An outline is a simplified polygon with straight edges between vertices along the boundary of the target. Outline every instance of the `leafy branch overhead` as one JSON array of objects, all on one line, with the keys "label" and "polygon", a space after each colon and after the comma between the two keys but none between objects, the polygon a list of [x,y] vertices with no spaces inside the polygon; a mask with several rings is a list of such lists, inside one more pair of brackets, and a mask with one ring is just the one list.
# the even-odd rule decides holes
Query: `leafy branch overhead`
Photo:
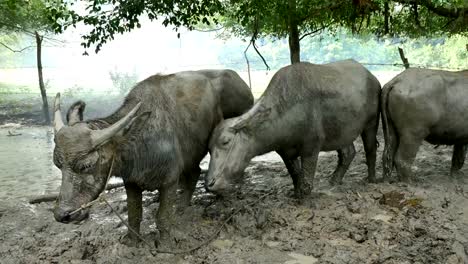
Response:
[{"label": "leafy branch overhead", "polygon": [[[49,18],[54,25],[54,29],[57,33],[61,33],[70,26],[74,26],[81,22],[92,27],[91,31],[84,35],[81,45],[85,48],[89,48],[91,45],[96,44],[95,51],[98,52],[106,42],[114,39],[115,34],[121,34],[141,27],[141,19],[145,17],[150,20],[161,20],[164,26],[173,26],[176,30],[182,26],[187,28],[193,30],[195,26],[201,23],[210,24],[209,18],[215,16],[222,9],[220,1],[214,0],[207,0],[193,1],[189,0],[177,1],[149,1],[141,0],[127,1],[105,0],[80,1],[76,4],[68,4],[68,1],[60,0],[59,6],[52,6],[49,8],[50,14]],[[74,11],[77,9],[84,9],[84,12]]]},{"label": "leafy branch overhead", "polygon": [[259,38],[267,36],[280,37],[295,35],[297,26],[297,36],[292,39],[299,39],[318,33],[325,29],[331,30],[341,27],[346,27],[356,34],[369,33],[381,36],[387,35],[392,36],[412,37],[461,33],[466,35],[468,28],[468,2],[464,0],[196,0],[174,0],[170,1],[140,0],[129,1],[117,0],[96,0],[72,2],[65,0],[58,0],[48,7],[48,17],[52,24],[55,32],[60,33],[68,27],[83,23],[91,28],[83,37],[82,46],[87,49],[95,45],[95,52],[99,51],[105,43],[113,39],[115,35],[130,31],[141,26],[142,20],[159,20],[166,26],[171,26],[177,31],[181,26],[192,30],[202,25],[216,27],[223,26],[229,34],[250,38],[257,30]]}]

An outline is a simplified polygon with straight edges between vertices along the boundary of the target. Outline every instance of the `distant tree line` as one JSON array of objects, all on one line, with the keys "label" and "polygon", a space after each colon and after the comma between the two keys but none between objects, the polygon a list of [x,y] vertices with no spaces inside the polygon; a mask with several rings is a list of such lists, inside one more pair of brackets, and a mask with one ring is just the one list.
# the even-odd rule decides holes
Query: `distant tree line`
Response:
[{"label": "distant tree line", "polygon": [[[402,47],[412,66],[417,67],[429,67],[445,69],[468,69],[468,52],[466,48],[468,37],[459,34],[448,36],[428,38],[422,37],[413,39],[399,38],[379,38],[373,35],[357,36],[346,30],[342,30],[334,32],[325,32],[319,36],[305,39],[301,41],[301,60],[313,63],[324,63],[351,58],[363,63],[367,63],[366,67],[373,70],[395,70],[404,68],[396,47]],[[257,41],[259,51],[264,57],[271,69],[278,69],[290,63],[288,43],[287,39],[269,38],[262,38]],[[219,62],[229,68],[241,71],[245,71],[247,67],[243,52],[248,43],[227,41],[218,57]],[[265,66],[254,50],[249,50],[247,54],[252,70],[266,70]]]}]

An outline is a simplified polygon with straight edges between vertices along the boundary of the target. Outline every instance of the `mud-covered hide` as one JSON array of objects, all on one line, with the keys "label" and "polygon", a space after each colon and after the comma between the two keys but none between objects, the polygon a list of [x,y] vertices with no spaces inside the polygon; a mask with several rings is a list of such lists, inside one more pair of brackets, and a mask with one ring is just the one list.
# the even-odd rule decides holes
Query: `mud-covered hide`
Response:
[{"label": "mud-covered hide", "polygon": [[385,85],[382,92],[382,111],[385,146],[383,157],[384,177],[389,178],[392,170],[395,165],[400,180],[409,181],[412,173],[411,167],[420,146],[424,140],[435,145],[454,145],[451,173],[455,177],[463,165],[465,159],[466,149],[468,142],[468,71],[452,72],[439,70],[419,69],[407,69]]}]

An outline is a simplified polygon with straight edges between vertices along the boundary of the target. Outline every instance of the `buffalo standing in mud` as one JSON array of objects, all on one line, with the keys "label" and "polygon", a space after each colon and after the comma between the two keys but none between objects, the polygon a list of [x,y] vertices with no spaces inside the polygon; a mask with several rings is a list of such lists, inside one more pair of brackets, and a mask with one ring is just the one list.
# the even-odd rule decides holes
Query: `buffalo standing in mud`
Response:
[{"label": "buffalo standing in mud", "polygon": [[411,168],[419,148],[424,140],[432,144],[441,145],[454,145],[452,161],[451,174],[455,176],[463,166],[468,142],[468,71],[457,72],[423,69],[408,69],[397,76],[385,85],[382,91],[382,111],[385,145],[383,157],[384,179],[388,179],[395,164],[395,166],[400,180],[407,181],[411,179]]},{"label": "buffalo standing in mud", "polygon": [[292,178],[296,196],[302,197],[311,191],[319,153],[321,151],[337,150],[339,159],[337,167],[331,179],[332,183],[340,183],[344,175],[355,155],[354,140],[361,134],[365,148],[368,170],[368,181],[375,182],[375,169],[377,142],[376,138],[379,116],[379,101],[381,88],[377,79],[360,64],[352,60],[348,60],[322,65],[316,65],[308,63],[299,63],[282,68],[274,75],[265,92],[251,110],[241,116],[223,121],[217,126],[210,141],[211,160],[205,184],[210,191],[219,192],[224,190],[240,179],[246,166],[253,157],[271,151],[276,151],[282,158]]},{"label": "buffalo standing in mud", "polygon": [[[182,205],[188,205],[200,174],[199,163],[208,151],[209,136],[216,125],[225,117],[231,117],[244,113],[253,105],[253,96],[249,88],[235,72],[228,70],[207,70],[195,72],[184,72],[168,75],[155,75],[139,83],[130,91],[121,107],[108,117],[92,120],[83,121],[84,103],[80,101],[71,106],[67,114],[68,125],[64,125],[61,116],[59,95],[57,95],[55,106],[55,137],[54,162],[62,172],[62,182],[54,216],[56,220],[64,223],[80,221],[88,215],[86,209],[73,214],[74,210],[98,197],[105,187],[111,164],[115,162],[112,173],[123,178],[127,196],[129,226],[139,233],[142,216],[142,190],[152,191],[157,189],[160,193],[160,205],[155,219],[163,241],[171,237],[175,225],[174,208],[178,183],[182,190]],[[137,239],[136,235],[129,231],[124,241],[134,243]]]}]

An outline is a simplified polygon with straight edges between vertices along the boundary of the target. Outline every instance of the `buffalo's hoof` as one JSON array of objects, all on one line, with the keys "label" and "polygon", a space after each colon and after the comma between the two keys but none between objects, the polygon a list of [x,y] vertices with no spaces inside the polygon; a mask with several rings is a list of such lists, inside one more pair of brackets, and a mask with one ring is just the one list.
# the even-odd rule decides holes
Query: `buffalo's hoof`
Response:
[{"label": "buffalo's hoof", "polygon": [[342,178],[334,174],[333,174],[330,179],[329,182],[330,185],[334,186],[338,185],[342,185],[343,183],[343,182]]},{"label": "buffalo's hoof", "polygon": [[454,179],[463,179],[464,177],[464,173],[460,171],[453,171],[450,173],[450,177]]},{"label": "buffalo's hoof", "polygon": [[154,244],[158,251],[166,253],[170,253],[175,250],[178,250],[182,242],[185,242],[185,237],[178,232],[173,230],[169,233],[164,232],[160,232],[160,234],[159,238],[154,241]]},{"label": "buffalo's hoof", "polygon": [[374,177],[367,177],[366,180],[366,182],[371,183],[379,183],[384,182],[384,179],[378,179]]},{"label": "buffalo's hoof", "polygon": [[120,238],[120,242],[125,245],[129,247],[138,247],[140,244],[140,239],[134,234],[127,234]]},{"label": "buffalo's hoof", "polygon": [[306,198],[306,197],[311,195],[312,191],[312,189],[309,185],[305,185],[298,188],[295,188],[295,195],[297,199],[302,200]]}]

